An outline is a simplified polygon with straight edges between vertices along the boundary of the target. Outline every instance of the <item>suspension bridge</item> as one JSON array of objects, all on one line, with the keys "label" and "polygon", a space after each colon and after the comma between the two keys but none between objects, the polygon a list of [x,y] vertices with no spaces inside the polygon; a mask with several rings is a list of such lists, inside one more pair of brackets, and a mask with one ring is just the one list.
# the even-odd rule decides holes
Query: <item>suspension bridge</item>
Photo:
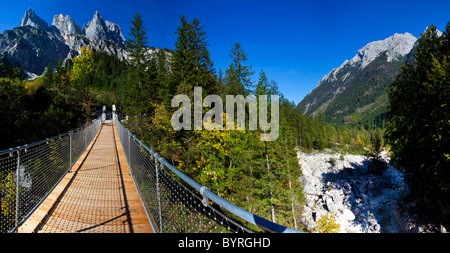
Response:
[{"label": "suspension bridge", "polygon": [[85,126],[61,135],[34,143],[0,152],[0,198],[1,202],[0,225],[0,232],[7,233],[174,233],[261,232],[296,233],[300,231],[274,223],[249,212],[218,196],[177,169],[144,144],[122,125],[113,106],[112,119],[106,120],[106,110],[104,106],[102,116]]}]

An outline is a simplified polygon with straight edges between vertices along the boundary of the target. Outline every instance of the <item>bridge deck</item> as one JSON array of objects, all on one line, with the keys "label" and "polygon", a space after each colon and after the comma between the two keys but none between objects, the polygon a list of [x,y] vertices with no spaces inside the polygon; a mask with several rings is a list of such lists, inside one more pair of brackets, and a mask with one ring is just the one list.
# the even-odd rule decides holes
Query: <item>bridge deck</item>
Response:
[{"label": "bridge deck", "polygon": [[72,168],[72,172],[67,174],[52,192],[21,227],[17,230],[22,233],[65,233],[69,232],[98,233],[149,233],[153,232],[143,206],[133,183],[125,158],[115,126],[111,121],[106,121],[90,145]]}]

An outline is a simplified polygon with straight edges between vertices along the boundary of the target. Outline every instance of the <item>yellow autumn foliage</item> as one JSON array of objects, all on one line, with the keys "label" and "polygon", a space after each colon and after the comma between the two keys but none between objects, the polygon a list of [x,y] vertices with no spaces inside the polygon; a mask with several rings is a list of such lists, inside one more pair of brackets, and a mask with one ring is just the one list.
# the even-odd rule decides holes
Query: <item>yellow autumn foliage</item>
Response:
[{"label": "yellow autumn foliage", "polygon": [[85,47],[82,47],[81,50],[82,54],[78,56],[73,59],[73,66],[70,80],[73,81],[85,81],[82,79],[85,79],[87,75],[93,74],[94,70],[94,63],[93,52],[90,48],[89,46]]},{"label": "yellow autumn foliage", "polygon": [[317,225],[313,230],[314,233],[338,233],[340,229],[340,225],[337,221],[336,217],[333,214],[329,213],[326,215],[324,215],[319,218],[317,222]]}]

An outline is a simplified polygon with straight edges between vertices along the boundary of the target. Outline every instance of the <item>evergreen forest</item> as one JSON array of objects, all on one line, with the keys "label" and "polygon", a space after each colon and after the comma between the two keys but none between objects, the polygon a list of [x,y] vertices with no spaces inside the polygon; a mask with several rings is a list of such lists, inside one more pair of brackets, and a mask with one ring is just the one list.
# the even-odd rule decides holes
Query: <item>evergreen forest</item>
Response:
[{"label": "evergreen forest", "polygon": [[[302,172],[297,156],[297,151],[310,152],[317,150],[332,149],[342,153],[366,154],[385,149],[392,155],[398,167],[409,173],[408,179],[415,195],[424,200],[424,206],[432,204],[432,211],[448,222],[450,206],[450,145],[450,111],[449,107],[450,95],[449,81],[450,75],[450,24],[442,37],[437,36],[435,30],[430,29],[420,37],[416,61],[403,67],[401,73],[387,89],[390,104],[386,124],[374,126],[361,125],[355,126],[325,124],[322,113],[312,116],[304,115],[301,108],[292,101],[285,99],[276,82],[262,69],[255,69],[247,63],[249,56],[239,41],[230,46],[229,66],[226,70],[216,69],[208,48],[207,31],[199,19],[188,20],[184,15],[180,17],[173,49],[157,49],[152,46],[152,34],[148,34],[144,20],[138,12],[132,17],[127,44],[129,60],[123,61],[104,52],[94,52],[89,48],[83,48],[82,53],[66,66],[49,66],[43,76],[31,81],[25,81],[20,66],[14,66],[3,58],[0,63],[0,108],[1,150],[47,138],[71,130],[92,120],[105,104],[110,112],[114,103],[122,116],[124,125],[136,136],[181,171],[207,187],[216,194],[249,211],[274,222],[302,230],[301,213],[305,198],[299,178]],[[183,94],[193,98],[194,87],[202,87],[203,95],[216,94],[225,101],[226,95],[269,95],[279,95],[279,138],[274,141],[264,142],[260,140],[261,130],[246,130],[176,131],[171,127],[171,117],[177,109],[170,105],[174,95]]]}]

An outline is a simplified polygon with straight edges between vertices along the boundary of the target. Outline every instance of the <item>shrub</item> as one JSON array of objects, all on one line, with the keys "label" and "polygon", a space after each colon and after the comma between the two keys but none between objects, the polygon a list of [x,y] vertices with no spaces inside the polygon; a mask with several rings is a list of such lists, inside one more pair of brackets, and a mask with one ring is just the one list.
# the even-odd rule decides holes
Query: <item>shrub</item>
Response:
[{"label": "shrub", "polygon": [[317,225],[313,230],[314,233],[338,233],[340,229],[340,225],[337,221],[335,216],[333,214],[329,213],[326,215],[324,215],[319,218],[317,222]]},{"label": "shrub", "polygon": [[371,143],[372,145],[369,151],[368,156],[371,160],[368,166],[368,171],[373,174],[380,175],[381,175],[386,168],[387,168],[387,164],[385,160],[383,159],[381,155],[382,149],[382,140],[381,136],[377,133],[373,133],[371,136]]},{"label": "shrub", "polygon": [[329,163],[333,166],[337,165],[336,164],[336,159],[332,157],[329,159]]}]

